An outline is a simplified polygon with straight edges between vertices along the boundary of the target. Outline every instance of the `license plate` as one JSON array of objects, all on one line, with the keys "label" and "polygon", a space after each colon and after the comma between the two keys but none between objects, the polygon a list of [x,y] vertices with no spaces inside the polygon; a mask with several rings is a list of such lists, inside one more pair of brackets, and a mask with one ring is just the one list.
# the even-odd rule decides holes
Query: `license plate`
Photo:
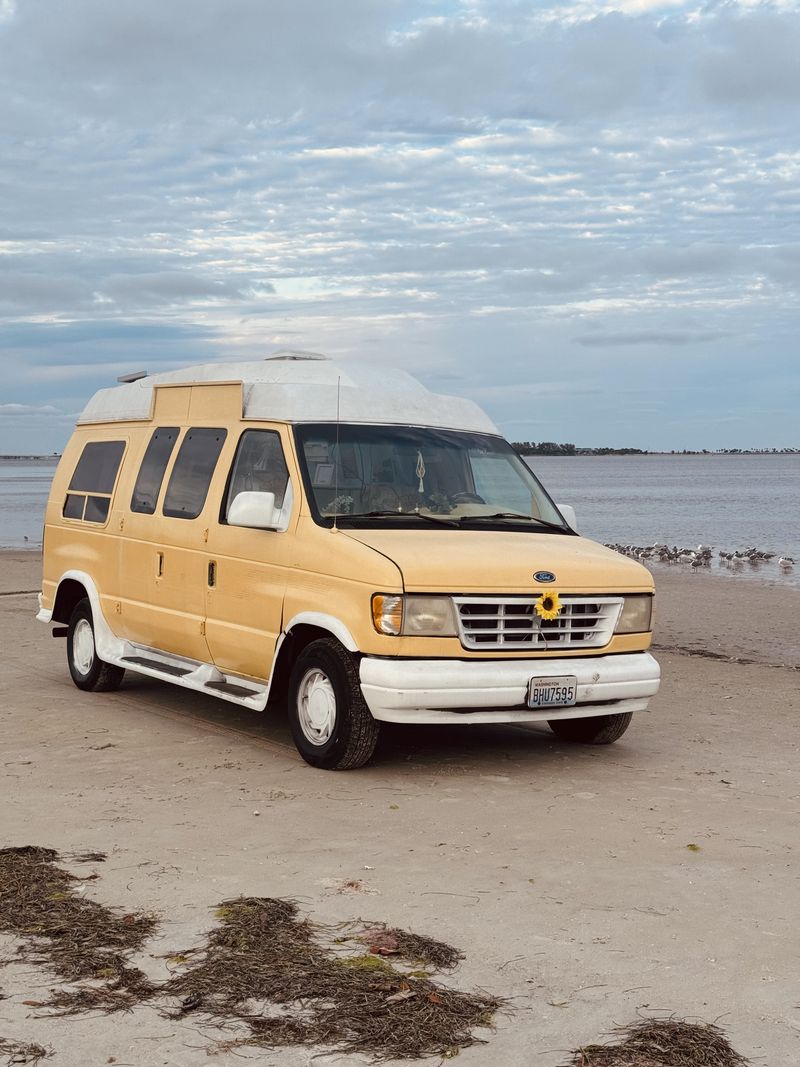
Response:
[{"label": "license plate", "polygon": [[532,678],[529,683],[528,698],[528,706],[533,708],[554,707],[566,707],[575,705],[577,697],[577,677],[565,676],[543,678]]}]

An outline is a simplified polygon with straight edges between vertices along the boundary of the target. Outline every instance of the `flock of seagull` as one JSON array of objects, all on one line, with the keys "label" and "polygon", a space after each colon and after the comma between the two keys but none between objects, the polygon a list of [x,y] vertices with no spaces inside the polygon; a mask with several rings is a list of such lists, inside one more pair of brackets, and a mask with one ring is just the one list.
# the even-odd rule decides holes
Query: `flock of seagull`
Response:
[{"label": "flock of seagull", "polygon": [[[649,560],[670,564],[677,563],[687,565],[694,569],[711,566],[713,556],[713,547],[701,544],[694,548],[681,548],[661,543],[656,543],[650,546],[640,546],[616,544],[608,544],[604,546],[631,558],[644,562]],[[720,565],[728,567],[734,571],[741,570],[747,563],[754,569],[775,559],[777,553],[761,551],[752,546],[740,551],[727,552],[719,550],[717,554]],[[791,556],[780,556],[777,560],[778,567],[786,573],[792,570],[795,562]]]}]

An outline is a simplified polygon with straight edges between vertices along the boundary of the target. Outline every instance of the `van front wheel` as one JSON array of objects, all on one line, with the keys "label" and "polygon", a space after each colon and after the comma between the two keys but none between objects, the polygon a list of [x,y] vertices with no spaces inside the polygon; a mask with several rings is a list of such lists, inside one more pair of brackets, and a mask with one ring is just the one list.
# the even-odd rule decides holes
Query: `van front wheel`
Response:
[{"label": "van front wheel", "polygon": [[93,620],[90,601],[85,597],[75,607],[69,621],[67,639],[67,654],[69,670],[74,683],[80,689],[85,691],[106,692],[118,689],[125,673],[123,668],[108,663],[100,659],[97,653]]},{"label": "van front wheel", "polygon": [[372,716],[362,695],[356,662],[336,640],[325,638],[310,643],[299,656],[292,669],[289,687],[289,718],[292,735],[297,748],[304,760],[313,766],[325,769],[340,770],[355,769],[367,763],[373,754],[378,739],[379,724]]},{"label": "van front wheel", "polygon": [[578,743],[599,745],[613,743],[625,733],[632,719],[632,712],[574,719],[550,720],[548,724],[553,732],[560,740]]}]

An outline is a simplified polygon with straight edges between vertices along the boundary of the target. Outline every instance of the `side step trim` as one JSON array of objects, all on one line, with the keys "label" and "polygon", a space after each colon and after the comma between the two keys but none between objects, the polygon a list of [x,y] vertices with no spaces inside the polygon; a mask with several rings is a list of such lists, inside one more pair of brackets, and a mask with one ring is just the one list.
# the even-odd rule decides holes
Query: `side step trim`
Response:
[{"label": "side step trim", "polygon": [[[95,644],[99,657],[106,662],[161,680],[257,711],[266,710],[271,681],[263,684],[234,675],[227,675],[211,664],[168,653],[142,644],[137,644],[115,635],[104,617],[99,595],[93,578],[84,571],[69,569],[62,574],[58,584],[68,579],[78,581],[87,592],[91,605],[95,634]],[[41,594],[39,594],[40,612],[36,615],[39,621],[52,623],[52,610],[41,608]],[[281,644],[283,634],[276,649],[276,656]]]},{"label": "side step trim", "polygon": [[135,669],[142,667],[150,667],[160,672],[172,676],[181,677],[191,673],[191,669],[139,656],[125,656],[121,661],[121,665],[126,667],[129,665]]},{"label": "side step trim", "polygon": [[212,665],[137,646],[126,641],[122,643],[122,655],[105,658],[121,667],[133,670],[144,675],[165,681],[260,712],[266,708],[269,686],[248,681],[246,686],[238,676],[225,674]]},{"label": "side step trim", "polygon": [[217,694],[222,693],[229,693],[244,697],[251,697],[259,695],[256,690],[225,680],[219,681],[213,681],[205,683],[205,688],[212,690]]}]

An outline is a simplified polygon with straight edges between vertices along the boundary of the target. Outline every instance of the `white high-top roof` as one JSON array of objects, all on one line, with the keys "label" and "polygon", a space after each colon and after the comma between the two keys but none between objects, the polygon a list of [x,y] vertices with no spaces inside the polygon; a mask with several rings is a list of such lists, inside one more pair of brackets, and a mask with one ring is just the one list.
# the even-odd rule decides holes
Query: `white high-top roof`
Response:
[{"label": "white high-top roof", "polygon": [[203,364],[141,377],[135,381],[100,390],[92,398],[78,419],[79,424],[150,419],[154,387],[163,384],[192,384],[241,381],[243,385],[243,417],[249,420],[297,422],[331,422],[337,419],[337,392],[339,403],[339,416],[342,422],[405,424],[465,430],[498,435],[498,429],[478,406],[468,399],[433,394],[407,372],[361,363],[336,363],[316,354],[287,352],[261,361]]}]

